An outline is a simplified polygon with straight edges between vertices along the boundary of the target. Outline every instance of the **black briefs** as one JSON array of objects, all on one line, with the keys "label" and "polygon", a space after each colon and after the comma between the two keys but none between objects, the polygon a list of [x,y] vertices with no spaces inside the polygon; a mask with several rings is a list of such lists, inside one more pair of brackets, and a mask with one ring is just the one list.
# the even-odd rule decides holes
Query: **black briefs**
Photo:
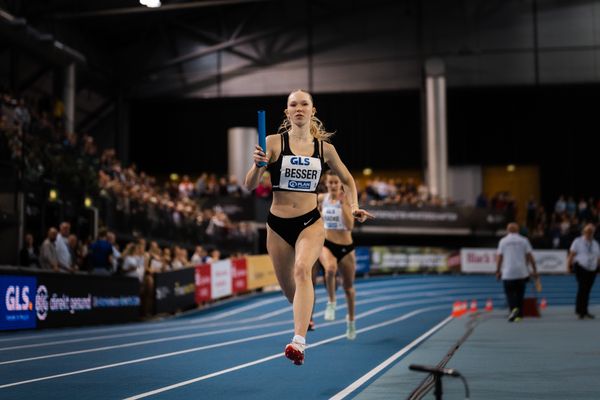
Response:
[{"label": "black briefs", "polygon": [[311,211],[301,216],[290,218],[283,218],[276,216],[269,212],[267,220],[268,226],[289,244],[293,247],[295,247],[296,242],[300,234],[304,229],[313,224],[321,218],[320,211],[316,208]]}]

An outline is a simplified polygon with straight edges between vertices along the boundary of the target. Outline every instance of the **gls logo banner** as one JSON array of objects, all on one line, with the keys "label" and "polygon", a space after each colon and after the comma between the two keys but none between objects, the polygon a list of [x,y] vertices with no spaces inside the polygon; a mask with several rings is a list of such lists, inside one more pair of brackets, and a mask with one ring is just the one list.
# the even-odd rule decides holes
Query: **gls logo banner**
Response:
[{"label": "gls logo banner", "polygon": [[33,301],[35,297],[37,283],[37,279],[33,277],[2,275],[0,277],[0,310],[0,330],[36,328],[35,306]]},{"label": "gls logo banner", "polygon": [[310,165],[310,159],[307,157],[299,157],[295,156],[297,157],[291,157],[290,160],[290,164],[295,165],[300,165],[305,166]]}]

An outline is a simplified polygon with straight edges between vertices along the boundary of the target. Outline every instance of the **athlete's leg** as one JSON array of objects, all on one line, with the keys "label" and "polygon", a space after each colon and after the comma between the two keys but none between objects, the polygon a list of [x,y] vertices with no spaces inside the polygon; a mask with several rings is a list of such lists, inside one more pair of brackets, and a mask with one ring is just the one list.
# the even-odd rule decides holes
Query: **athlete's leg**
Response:
[{"label": "athlete's leg", "polygon": [[324,247],[323,248],[319,257],[319,262],[323,265],[324,271],[324,278],[328,295],[329,301],[333,303],[336,301],[336,281],[337,267],[338,267],[336,258],[331,252],[328,248]]},{"label": "athlete's leg", "polygon": [[354,320],[355,310],[355,290],[353,285],[355,277],[356,267],[355,263],[356,263],[355,251],[353,251],[341,259],[339,263],[339,267],[343,282],[343,287],[345,292],[347,304],[348,316],[348,320],[353,321]]},{"label": "athlete's leg", "polygon": [[267,250],[273,264],[276,277],[281,288],[284,294],[290,303],[293,303],[295,290],[294,273],[294,249],[274,231],[267,225]]},{"label": "athlete's leg", "polygon": [[294,327],[295,335],[306,336],[314,301],[314,291],[312,281],[312,270],[315,263],[318,258],[322,248],[324,240],[324,232],[323,223],[320,218],[319,220],[302,231],[296,243],[295,251],[294,270],[295,293],[293,302],[294,318]]},{"label": "athlete's leg", "polygon": [[339,268],[342,276],[344,289],[346,297],[348,314],[347,315],[347,324],[346,337],[350,340],[354,340],[356,337],[355,312],[355,290],[353,284],[355,276],[355,252],[353,251],[341,259],[339,263]]}]

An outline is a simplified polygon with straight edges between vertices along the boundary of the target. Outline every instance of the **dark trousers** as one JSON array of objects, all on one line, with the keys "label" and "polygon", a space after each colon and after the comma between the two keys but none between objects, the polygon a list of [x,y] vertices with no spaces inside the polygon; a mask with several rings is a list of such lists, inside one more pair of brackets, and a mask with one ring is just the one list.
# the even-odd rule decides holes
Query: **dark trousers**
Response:
[{"label": "dark trousers", "polygon": [[583,315],[588,314],[588,310],[589,296],[596,277],[596,271],[591,271],[587,270],[576,263],[575,266],[575,271],[576,277],[578,284],[578,288],[576,300],[576,313],[579,315]]},{"label": "dark trousers", "polygon": [[510,313],[514,308],[519,308],[518,315],[519,317],[523,317],[523,303],[526,285],[529,278],[522,278],[524,279],[503,280],[504,289]]}]

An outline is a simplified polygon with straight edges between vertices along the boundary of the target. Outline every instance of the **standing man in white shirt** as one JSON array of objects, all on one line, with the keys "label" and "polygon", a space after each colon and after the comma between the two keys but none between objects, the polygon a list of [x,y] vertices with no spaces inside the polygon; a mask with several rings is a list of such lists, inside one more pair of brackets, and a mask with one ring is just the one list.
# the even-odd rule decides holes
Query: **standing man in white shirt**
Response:
[{"label": "standing man in white shirt", "polygon": [[59,233],[57,236],[55,244],[58,261],[59,268],[61,272],[73,272],[73,260],[68,245],[68,239],[70,232],[70,227],[71,227],[69,222],[62,222],[59,227]]},{"label": "standing man in white shirt", "polygon": [[570,272],[575,272],[578,285],[576,301],[576,313],[579,319],[585,319],[583,318],[593,319],[594,315],[590,314],[588,310],[589,296],[599,268],[600,258],[600,245],[594,238],[595,226],[589,223],[584,226],[582,231],[582,235],[575,239],[571,245],[567,261],[567,266]]},{"label": "standing man in white shirt", "polygon": [[508,224],[507,229],[508,233],[500,240],[497,252],[497,267],[496,276],[498,280],[502,279],[507,300],[510,312],[508,319],[509,322],[519,322],[523,316],[523,301],[525,292],[526,284],[529,280],[530,274],[527,264],[531,264],[533,271],[533,276],[536,280],[538,278],[535,260],[532,254],[532,247],[528,239],[519,234],[519,225],[513,222]]}]

